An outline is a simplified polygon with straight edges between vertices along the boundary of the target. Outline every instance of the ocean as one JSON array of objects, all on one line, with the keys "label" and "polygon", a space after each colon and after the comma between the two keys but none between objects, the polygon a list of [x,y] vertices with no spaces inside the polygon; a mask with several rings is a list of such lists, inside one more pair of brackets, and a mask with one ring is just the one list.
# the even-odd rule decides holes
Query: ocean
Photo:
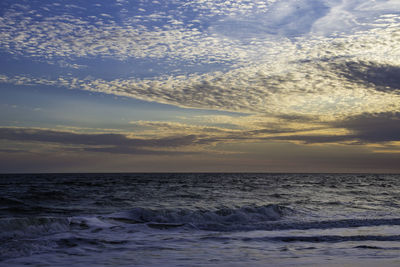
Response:
[{"label": "ocean", "polygon": [[0,266],[267,266],[400,266],[400,174],[262,174],[204,173],[158,174],[0,174]]}]

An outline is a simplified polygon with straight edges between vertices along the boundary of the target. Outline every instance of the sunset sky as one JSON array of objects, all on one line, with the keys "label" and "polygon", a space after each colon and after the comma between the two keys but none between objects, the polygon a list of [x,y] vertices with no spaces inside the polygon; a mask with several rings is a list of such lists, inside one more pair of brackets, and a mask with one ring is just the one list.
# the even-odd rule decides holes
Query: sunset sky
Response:
[{"label": "sunset sky", "polygon": [[0,173],[11,172],[400,172],[400,0],[170,0],[166,1],[88,0],[63,1],[53,0],[1,0],[0,6]]}]

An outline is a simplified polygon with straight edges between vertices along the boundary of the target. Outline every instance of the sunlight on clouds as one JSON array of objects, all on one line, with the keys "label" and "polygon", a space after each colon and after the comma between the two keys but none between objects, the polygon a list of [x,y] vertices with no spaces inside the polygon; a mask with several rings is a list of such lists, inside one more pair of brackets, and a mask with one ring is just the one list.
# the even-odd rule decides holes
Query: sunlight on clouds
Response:
[{"label": "sunlight on clouds", "polygon": [[[264,11],[274,13],[276,22],[264,21],[257,8],[260,2],[243,1],[239,3],[201,1],[187,4],[192,8],[196,5],[207,8],[210,16],[220,7],[231,15],[220,15],[213,23],[224,23],[256,12],[260,17],[251,22],[239,23],[245,25],[267,23],[264,28],[271,29],[273,23],[301,35],[293,39],[280,34],[268,33],[256,29],[257,36],[234,38],[226,37],[230,30],[225,29],[221,35],[215,32],[212,25],[207,31],[174,23],[162,27],[150,28],[141,24],[131,25],[120,25],[112,20],[105,21],[98,17],[94,23],[68,15],[49,17],[37,21],[26,15],[27,7],[18,8],[5,14],[0,21],[1,44],[9,53],[51,60],[58,57],[69,58],[98,56],[105,57],[115,57],[122,60],[128,58],[162,58],[165,63],[184,60],[197,64],[207,64],[212,61],[231,62],[230,70],[178,75],[156,75],[151,79],[139,78],[107,80],[95,77],[84,79],[60,77],[54,79],[25,76],[8,77],[3,75],[1,81],[17,84],[45,84],[125,96],[184,107],[223,110],[274,115],[293,114],[347,116],[364,112],[394,111],[399,109],[399,88],[377,91],[373,79],[380,79],[377,75],[364,73],[370,80],[362,80],[363,68],[368,64],[396,69],[400,64],[400,31],[400,17],[393,12],[399,5],[395,3],[379,4],[370,19],[366,18],[365,2],[349,1],[339,4],[335,1],[328,1],[321,4],[298,1],[277,1],[268,3]],[[320,8],[330,8],[323,18],[310,18],[313,26],[309,30],[297,28],[285,24],[287,18],[295,19]],[[351,14],[353,24],[339,26],[344,29],[328,29],[326,25],[339,25],[332,22],[339,13]],[[351,79],[349,71],[358,72],[358,79]],[[79,67],[78,65],[66,62],[64,66]],[[304,23],[297,23],[296,27],[306,27]],[[387,77],[397,73],[388,71]],[[348,61],[354,66],[348,69]],[[395,83],[385,85],[390,87]]]},{"label": "sunlight on clouds", "polygon": [[[293,63],[289,72],[281,74],[271,75],[272,67],[267,64],[240,68],[224,73],[211,73],[200,75],[179,76],[148,80],[140,80],[136,79],[107,81],[102,79],[86,80],[71,79],[67,77],[56,80],[41,79],[26,77],[10,77],[2,76],[2,81],[18,84],[40,84],[55,85],[91,91],[132,97],[140,99],[185,107],[234,111],[252,113],[263,113],[273,115],[287,114],[324,115],[346,116],[366,112],[372,112],[395,111],[399,109],[400,101],[400,96],[397,92],[398,88],[389,89],[385,92],[376,90],[371,81],[361,81],[342,76],[338,67],[346,67],[345,62],[335,61],[329,63],[323,62],[314,63],[310,62],[298,64]],[[373,73],[370,78],[374,78]],[[358,71],[363,72],[362,68]]]},{"label": "sunlight on clouds", "polygon": [[[188,108],[238,112],[243,115],[194,116],[167,121],[149,120],[131,121],[132,132],[108,129],[104,131],[60,128],[55,131],[47,129],[20,129],[20,137],[50,143],[58,134],[76,140],[65,145],[81,151],[126,154],[209,153],[240,153],[239,144],[232,151],[219,148],[227,144],[258,142],[323,145],[329,144],[352,145],[369,144],[375,153],[397,153],[399,129],[390,125],[398,122],[400,103],[400,1],[346,0],[271,0],[267,1],[255,0],[224,1],[220,0],[170,1],[118,1],[110,3],[73,5],[66,3],[51,3],[27,2],[23,5],[9,2],[0,18],[0,49],[9,61],[36,62],[52,65],[57,64],[63,71],[38,75],[27,72],[14,74],[4,67],[4,73],[0,73],[0,82],[5,84],[54,86],[133,98]],[[107,79],[104,73],[108,71],[96,66],[99,61],[128,70],[126,75]],[[98,140],[99,147],[85,141],[89,137]],[[12,129],[1,129],[11,139]],[[111,133],[111,141],[105,141],[105,133]],[[381,127],[377,132],[369,129],[376,125]],[[53,141],[61,146],[62,140]],[[143,68],[151,74],[143,74]]]}]

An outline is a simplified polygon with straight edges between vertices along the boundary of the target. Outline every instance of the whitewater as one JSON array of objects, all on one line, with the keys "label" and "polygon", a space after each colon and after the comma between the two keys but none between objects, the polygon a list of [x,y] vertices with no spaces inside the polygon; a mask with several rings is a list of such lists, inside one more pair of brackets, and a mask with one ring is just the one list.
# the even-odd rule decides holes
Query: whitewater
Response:
[{"label": "whitewater", "polygon": [[255,174],[211,173],[149,174],[0,174],[0,266],[218,266],[400,266],[400,174]]}]

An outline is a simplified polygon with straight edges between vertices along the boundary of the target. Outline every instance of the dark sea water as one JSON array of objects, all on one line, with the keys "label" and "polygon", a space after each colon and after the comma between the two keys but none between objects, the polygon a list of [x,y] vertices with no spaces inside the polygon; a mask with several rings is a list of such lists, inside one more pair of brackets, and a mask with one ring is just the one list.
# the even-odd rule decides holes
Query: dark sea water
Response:
[{"label": "dark sea water", "polygon": [[0,175],[0,266],[235,266],[400,266],[400,175],[378,174],[145,174],[49,174],[33,175]]}]

